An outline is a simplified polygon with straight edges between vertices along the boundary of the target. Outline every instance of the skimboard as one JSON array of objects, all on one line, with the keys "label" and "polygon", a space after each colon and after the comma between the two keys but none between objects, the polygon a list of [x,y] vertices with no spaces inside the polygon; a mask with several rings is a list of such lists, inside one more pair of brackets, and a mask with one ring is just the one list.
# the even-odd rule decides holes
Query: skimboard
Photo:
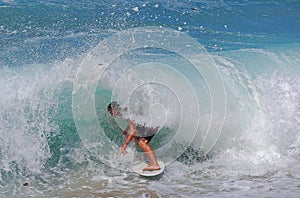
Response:
[{"label": "skimboard", "polygon": [[156,176],[164,172],[165,166],[165,165],[162,161],[158,161],[159,164],[161,169],[160,170],[144,171],[142,170],[147,167],[146,163],[143,162],[136,165],[132,167],[133,172],[134,172],[142,176],[150,177],[152,176]]}]

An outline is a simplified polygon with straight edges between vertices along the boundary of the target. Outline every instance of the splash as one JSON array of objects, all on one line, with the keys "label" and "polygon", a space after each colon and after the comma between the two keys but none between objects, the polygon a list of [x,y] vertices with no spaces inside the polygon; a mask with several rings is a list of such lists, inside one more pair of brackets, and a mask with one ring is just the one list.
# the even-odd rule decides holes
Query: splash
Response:
[{"label": "splash", "polygon": [[1,143],[0,147],[1,155],[1,179],[23,175],[24,178],[27,175],[40,173],[51,154],[50,148],[49,137],[54,136],[60,133],[60,127],[52,116],[57,116],[57,111],[60,104],[59,98],[65,84],[70,82],[72,73],[72,60],[65,60],[64,62],[56,63],[52,65],[31,65],[27,67],[17,68],[1,68],[1,103],[0,101],[1,117],[0,137]]}]

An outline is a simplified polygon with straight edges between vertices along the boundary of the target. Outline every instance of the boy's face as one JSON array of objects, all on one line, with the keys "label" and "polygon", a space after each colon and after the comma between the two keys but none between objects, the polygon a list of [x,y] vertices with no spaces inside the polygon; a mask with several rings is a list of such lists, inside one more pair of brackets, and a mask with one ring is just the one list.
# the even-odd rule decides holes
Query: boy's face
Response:
[{"label": "boy's face", "polygon": [[121,114],[121,113],[119,109],[120,108],[111,108],[109,111],[110,114],[112,114],[110,115],[114,117],[122,115]]}]

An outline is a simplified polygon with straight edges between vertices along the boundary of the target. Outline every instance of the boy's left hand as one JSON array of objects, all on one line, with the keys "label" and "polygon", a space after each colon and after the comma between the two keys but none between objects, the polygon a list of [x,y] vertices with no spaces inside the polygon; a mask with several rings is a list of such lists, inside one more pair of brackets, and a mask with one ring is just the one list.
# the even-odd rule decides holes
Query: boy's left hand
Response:
[{"label": "boy's left hand", "polygon": [[126,131],[123,131],[123,137],[126,141],[126,137],[127,133]]}]

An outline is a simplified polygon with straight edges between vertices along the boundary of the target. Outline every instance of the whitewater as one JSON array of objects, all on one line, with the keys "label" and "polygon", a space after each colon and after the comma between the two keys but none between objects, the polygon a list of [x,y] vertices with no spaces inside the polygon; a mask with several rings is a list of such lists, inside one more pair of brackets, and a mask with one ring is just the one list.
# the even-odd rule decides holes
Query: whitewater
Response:
[{"label": "whitewater", "polygon": [[[300,193],[300,36],[300,2],[295,0],[285,1],[178,1],[64,1],[51,0],[35,1],[1,0],[0,6],[0,197],[299,197]],[[119,155],[119,150],[123,143],[122,131],[126,126],[123,120],[110,117],[106,109],[110,101],[118,101],[123,109],[129,109],[132,114],[128,115],[138,123],[159,127],[159,131],[150,143],[158,158],[164,161],[167,165],[163,174],[154,178],[139,177],[129,169],[145,156],[134,144],[130,144],[126,155]]]}]

